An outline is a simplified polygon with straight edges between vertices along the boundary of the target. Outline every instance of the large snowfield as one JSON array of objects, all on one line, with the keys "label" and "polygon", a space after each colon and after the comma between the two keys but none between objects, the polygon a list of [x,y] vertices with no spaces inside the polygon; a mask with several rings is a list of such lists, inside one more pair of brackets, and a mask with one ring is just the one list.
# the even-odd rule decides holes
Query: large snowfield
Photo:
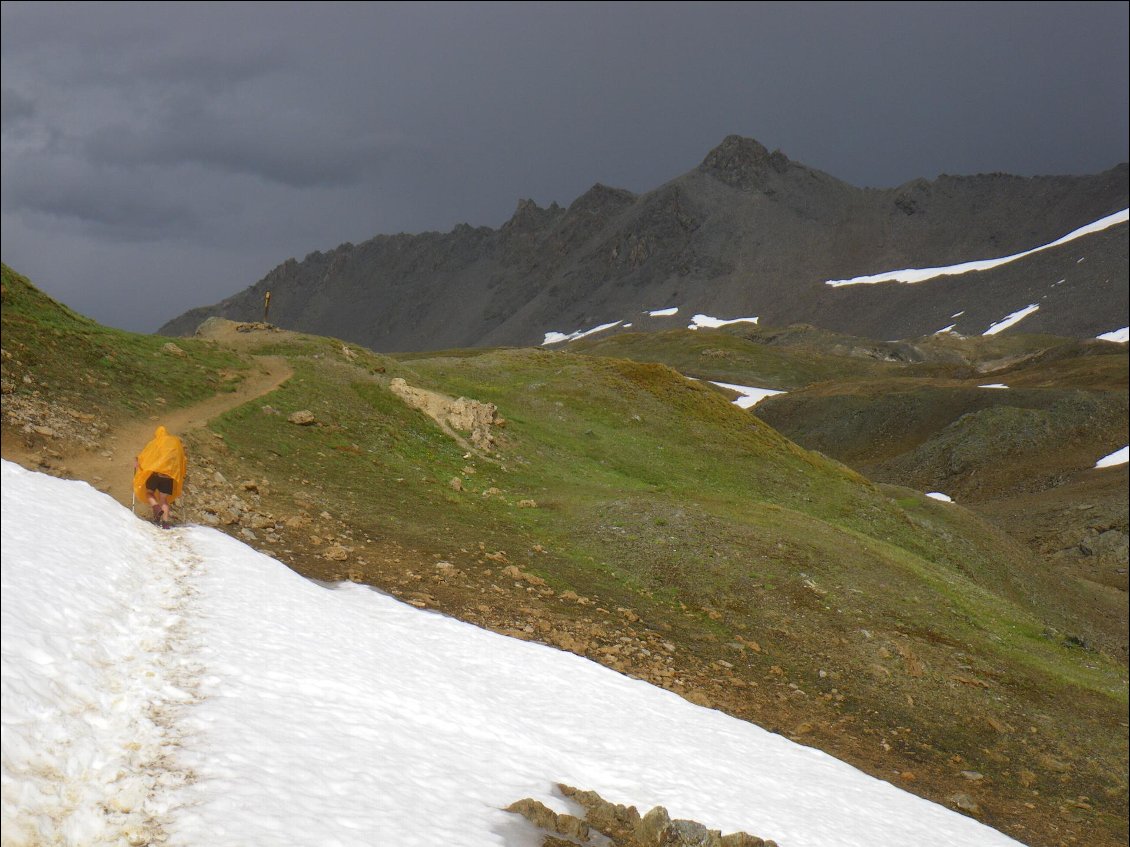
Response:
[{"label": "large snowfield", "polygon": [[502,636],[408,605],[361,585],[320,585],[216,530],[194,526],[162,532],[82,482],[60,480],[2,462],[2,820],[4,845],[118,845],[155,843],[201,847],[336,847],[340,845],[534,845],[539,833],[504,807],[521,798],[534,797],[560,812],[578,812],[554,788],[559,781],[647,811],[655,805],[724,832],[742,830],[788,847],[1011,845],[1019,843],[969,818],[877,780],[825,754],[562,651]]}]

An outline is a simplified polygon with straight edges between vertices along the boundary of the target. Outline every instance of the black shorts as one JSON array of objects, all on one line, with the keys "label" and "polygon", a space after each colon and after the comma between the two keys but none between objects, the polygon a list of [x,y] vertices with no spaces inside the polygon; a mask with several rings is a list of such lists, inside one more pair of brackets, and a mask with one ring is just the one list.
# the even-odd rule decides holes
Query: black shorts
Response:
[{"label": "black shorts", "polygon": [[170,496],[173,492],[174,480],[170,477],[157,473],[152,473],[146,481],[145,485],[146,491],[151,491],[155,490]]}]

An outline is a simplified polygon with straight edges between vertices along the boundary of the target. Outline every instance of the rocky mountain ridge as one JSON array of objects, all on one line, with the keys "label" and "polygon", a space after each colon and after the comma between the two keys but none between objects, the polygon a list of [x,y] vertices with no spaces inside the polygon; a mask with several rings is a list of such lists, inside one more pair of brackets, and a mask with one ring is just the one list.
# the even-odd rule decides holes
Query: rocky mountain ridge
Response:
[{"label": "rocky mountain ridge", "polygon": [[753,139],[730,135],[694,169],[643,195],[598,184],[565,208],[522,200],[511,219],[497,229],[460,224],[448,233],[384,235],[282,263],[256,284],[214,305],[191,310],[160,328],[165,335],[188,335],[209,315],[249,321],[263,318],[265,293],[272,292],[270,320],[283,327],[338,337],[384,351],[541,344],[547,331],[573,331],[612,321],[635,322],[643,311],[679,307],[677,317],[648,319],[648,329],[682,325],[696,312],[725,318],[758,316],[762,324],[810,323],[828,329],[875,338],[906,338],[929,334],[955,323],[954,332],[979,335],[994,321],[1036,302],[1042,309],[1024,321],[1023,330],[1087,338],[1127,324],[1127,228],[1125,223],[997,268],[910,285],[893,283],[832,288],[826,281],[913,267],[936,267],[1011,255],[1046,245],[1083,226],[1128,207],[1128,165],[1091,176],[1020,177],[998,174],[917,180],[893,189],[860,189],[770,151]]}]

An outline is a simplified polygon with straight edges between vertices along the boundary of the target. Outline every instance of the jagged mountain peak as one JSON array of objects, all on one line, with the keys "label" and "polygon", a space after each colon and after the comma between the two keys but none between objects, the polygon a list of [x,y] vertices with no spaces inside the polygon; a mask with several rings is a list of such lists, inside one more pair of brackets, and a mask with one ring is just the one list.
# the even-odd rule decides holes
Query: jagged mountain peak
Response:
[{"label": "jagged mountain peak", "polygon": [[539,228],[548,222],[556,218],[562,211],[561,207],[555,202],[551,203],[549,207],[545,208],[540,207],[535,200],[526,198],[519,200],[515,211],[509,220],[502,226],[502,230],[506,232],[535,230]]},{"label": "jagged mountain peak", "polygon": [[762,187],[769,173],[785,173],[791,161],[779,150],[771,151],[754,139],[736,135],[730,135],[706,155],[698,170],[713,176],[729,186],[748,190]]},{"label": "jagged mountain peak", "polygon": [[611,210],[617,210],[631,204],[637,199],[636,195],[625,189],[614,188],[597,182],[587,191],[575,200],[568,208],[569,214],[586,213],[606,213]]}]

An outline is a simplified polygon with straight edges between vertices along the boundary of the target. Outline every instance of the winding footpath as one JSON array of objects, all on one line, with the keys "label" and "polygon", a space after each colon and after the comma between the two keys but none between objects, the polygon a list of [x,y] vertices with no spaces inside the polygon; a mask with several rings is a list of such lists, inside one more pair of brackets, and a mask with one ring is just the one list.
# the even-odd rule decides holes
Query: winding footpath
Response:
[{"label": "winding footpath", "polygon": [[182,437],[192,430],[203,428],[218,415],[272,392],[294,374],[283,356],[256,356],[250,372],[234,392],[218,394],[192,406],[175,409],[118,427],[107,434],[100,451],[75,450],[63,455],[71,478],[87,481],[122,504],[129,507],[131,500],[134,455],[150,440],[157,425],[163,425],[172,433]]}]

